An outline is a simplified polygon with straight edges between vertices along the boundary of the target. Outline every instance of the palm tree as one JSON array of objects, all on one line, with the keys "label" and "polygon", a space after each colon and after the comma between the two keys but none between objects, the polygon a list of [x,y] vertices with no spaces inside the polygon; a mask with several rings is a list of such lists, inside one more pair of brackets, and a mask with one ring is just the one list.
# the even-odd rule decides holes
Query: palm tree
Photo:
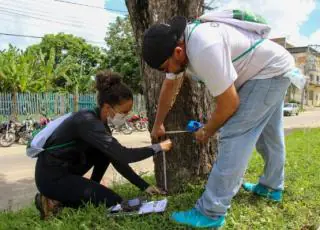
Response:
[{"label": "palm tree", "polygon": [[23,51],[20,50],[10,45],[8,50],[4,52],[0,55],[0,73],[1,91],[10,92],[12,93],[12,109],[11,113],[15,118],[17,115],[17,92],[27,92],[29,84],[34,74],[34,70],[31,64],[33,60],[30,55],[24,55]]},{"label": "palm tree", "polygon": [[37,55],[36,67],[37,71],[36,78],[35,80],[41,80],[39,81],[35,81],[33,86],[34,88],[38,88],[39,91],[43,92],[47,92],[54,91],[54,82],[61,77],[66,77],[67,72],[73,67],[72,58],[69,56],[63,59],[61,63],[57,64],[55,62],[56,56],[54,48],[53,47],[50,51],[48,60],[46,59],[44,54],[43,54],[40,49],[38,56]]}]

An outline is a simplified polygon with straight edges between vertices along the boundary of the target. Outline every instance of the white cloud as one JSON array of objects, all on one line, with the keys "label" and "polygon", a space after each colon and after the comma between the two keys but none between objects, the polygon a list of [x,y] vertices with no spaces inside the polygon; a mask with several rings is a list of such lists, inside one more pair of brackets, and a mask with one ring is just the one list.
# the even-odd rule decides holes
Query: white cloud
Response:
[{"label": "white cloud", "polygon": [[311,34],[310,37],[310,43],[313,44],[318,44],[319,46],[320,42],[320,29],[318,29],[318,30]]},{"label": "white cloud", "polygon": [[[0,32],[18,34],[41,36],[45,34],[62,32],[69,33],[79,36],[91,41],[96,41],[95,45],[103,45],[104,39],[108,24],[114,21],[116,17],[121,15],[115,13],[96,8],[82,6],[60,2],[53,0],[0,0]],[[320,29],[307,37],[300,34],[299,30],[302,24],[307,21],[310,14],[316,7],[315,0],[223,0],[214,2],[213,6],[219,4],[221,8],[239,8],[251,10],[262,15],[267,18],[273,29],[270,37],[287,36],[290,41],[297,45],[302,45],[319,43],[320,39]],[[0,49],[6,48],[10,42],[11,43],[21,48],[40,41],[40,39],[28,38],[19,38],[0,35]],[[63,0],[66,1],[103,8],[105,3],[105,0]],[[207,4],[212,1],[206,0]]]},{"label": "white cloud", "polygon": [[[70,4],[53,0],[2,0],[0,3],[0,32],[7,33],[28,35],[41,36],[45,34],[62,32],[71,34],[82,37],[86,40],[96,42],[91,44],[103,46],[104,39],[108,24],[114,21],[116,17],[121,15],[116,13],[107,11],[103,9],[104,5],[104,0],[66,0],[66,1],[89,5],[95,7],[88,7],[74,4]],[[39,42],[41,39],[27,38],[20,38],[0,35],[0,49],[7,48],[8,44],[12,43],[20,48],[24,48],[31,44]]]},{"label": "white cloud", "polygon": [[317,32],[310,36],[306,37],[300,34],[299,30],[302,24],[308,20],[310,14],[316,7],[316,0],[245,0],[225,0],[220,3],[221,8],[234,8],[247,9],[264,16],[272,27],[272,31],[269,37],[274,37],[287,36],[290,41],[297,45],[305,45],[312,42],[315,42],[317,38],[319,44],[320,32]]}]

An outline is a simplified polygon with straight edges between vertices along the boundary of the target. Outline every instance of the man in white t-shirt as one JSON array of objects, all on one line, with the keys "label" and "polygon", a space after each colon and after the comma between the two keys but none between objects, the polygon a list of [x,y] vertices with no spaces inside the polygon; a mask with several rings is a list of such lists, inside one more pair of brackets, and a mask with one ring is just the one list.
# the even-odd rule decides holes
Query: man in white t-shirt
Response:
[{"label": "man in white t-shirt", "polygon": [[246,190],[275,201],[281,201],[284,184],[284,174],[285,152],[282,109],[283,103],[287,88],[290,84],[290,79],[282,76],[294,68],[294,59],[283,47],[255,33],[228,24],[216,22],[194,23],[188,24],[184,17],[177,16],[173,18],[166,24],[157,24],[152,26],[145,32],[142,50],[143,57],[147,64],[152,67],[168,74],[162,85],[156,117],[151,136],[155,138],[165,135],[164,120],[169,110],[181,77],[186,69],[188,74],[204,83],[216,100],[216,107],[210,118],[203,128],[194,134],[198,142],[204,143],[219,130],[219,139],[218,154],[204,192],[194,208],[187,211],[173,213],[172,217],[175,221],[197,227],[218,227],[224,225],[226,212],[230,208],[231,200],[239,190],[251,154],[255,147],[263,157],[265,164],[264,172],[257,184],[245,183],[241,186]]}]

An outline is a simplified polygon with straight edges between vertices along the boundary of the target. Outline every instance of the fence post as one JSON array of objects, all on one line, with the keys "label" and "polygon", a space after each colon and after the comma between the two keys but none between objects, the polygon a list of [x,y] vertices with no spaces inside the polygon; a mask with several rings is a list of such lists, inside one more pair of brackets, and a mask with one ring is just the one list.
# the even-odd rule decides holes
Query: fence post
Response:
[{"label": "fence post", "polygon": [[78,86],[76,83],[74,94],[74,112],[77,112],[79,109],[79,95]]},{"label": "fence post", "polygon": [[[17,115],[26,112],[23,110],[24,106],[29,114],[34,114],[38,113],[45,112],[49,115],[55,114],[53,115],[63,114],[67,112],[77,111],[81,108],[86,108],[93,109],[96,105],[96,93],[82,94],[72,94],[46,93],[16,93],[11,92],[7,93],[0,93],[0,115],[11,115],[15,118],[17,118]],[[144,102],[144,97],[141,95],[134,95],[134,100],[133,111],[137,113],[142,111],[145,107]]]}]

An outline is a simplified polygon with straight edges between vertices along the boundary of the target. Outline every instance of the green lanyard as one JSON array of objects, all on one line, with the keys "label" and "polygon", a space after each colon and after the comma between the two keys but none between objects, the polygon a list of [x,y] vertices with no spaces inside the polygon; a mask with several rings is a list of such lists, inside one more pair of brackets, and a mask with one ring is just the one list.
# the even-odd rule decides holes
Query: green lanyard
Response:
[{"label": "green lanyard", "polygon": [[196,20],[192,22],[193,25],[194,23],[194,25],[191,30],[188,36],[187,42],[188,41],[189,41],[190,38],[196,27],[201,24],[201,21],[200,20]]},{"label": "green lanyard", "polygon": [[232,60],[233,63],[240,59],[247,54],[253,50],[261,43],[266,39],[263,38],[259,40],[255,43],[255,44],[241,54]]},{"label": "green lanyard", "polygon": [[[263,38],[259,40],[255,43],[255,44],[242,53],[240,55],[233,59],[232,60],[233,63],[237,61],[253,50],[266,39]],[[201,24],[201,21],[200,20],[196,20],[193,22],[191,22],[195,24],[194,25],[191,30],[188,36],[188,38],[187,40],[188,42],[192,34],[196,28],[197,26]]]}]

